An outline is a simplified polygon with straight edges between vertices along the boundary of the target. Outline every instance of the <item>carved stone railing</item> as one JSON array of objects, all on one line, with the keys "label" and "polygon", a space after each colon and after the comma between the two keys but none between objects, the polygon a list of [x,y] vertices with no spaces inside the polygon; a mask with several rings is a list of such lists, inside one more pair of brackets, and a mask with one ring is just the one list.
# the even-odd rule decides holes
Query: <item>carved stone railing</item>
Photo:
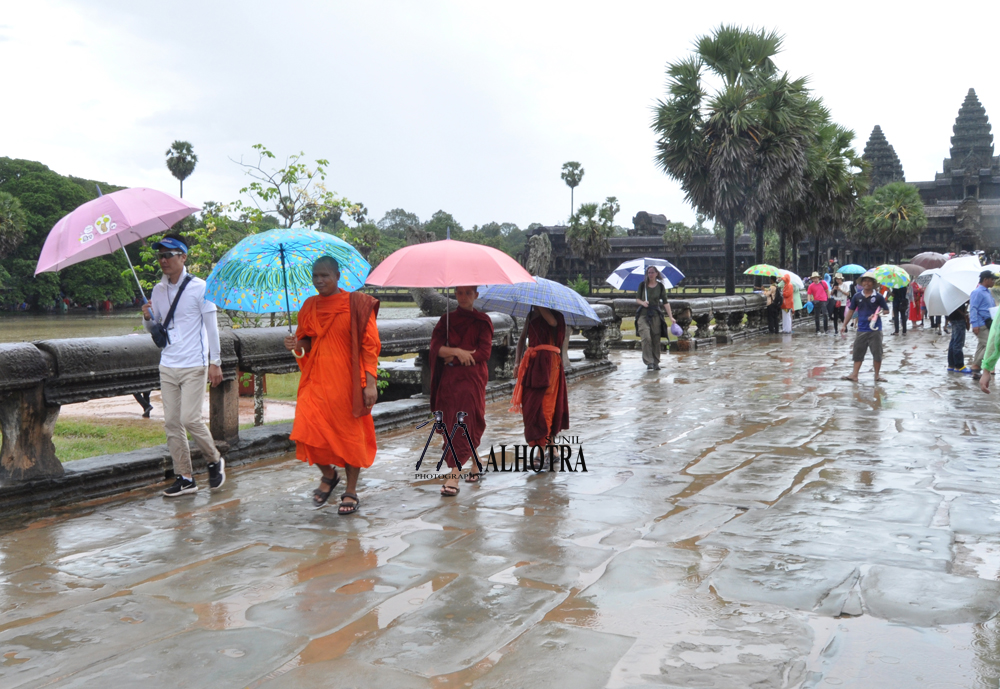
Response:
[{"label": "carved stone railing", "polygon": [[[64,469],[57,458],[51,438],[61,405],[159,389],[159,350],[145,334],[117,337],[50,340],[27,344],[0,344],[0,426],[3,436],[0,448],[0,485],[61,476]],[[296,359],[282,345],[288,328],[248,328],[221,332],[223,383],[210,390],[210,431],[218,444],[232,446],[239,444],[238,388],[237,370],[255,374],[297,372]],[[417,353],[422,391],[429,392],[430,376],[429,357],[431,334],[438,318],[418,318],[378,321],[383,357]],[[515,320],[506,314],[490,313],[494,328],[493,349],[489,364],[489,380],[510,379],[513,374],[514,349],[519,333]],[[602,326],[583,331],[588,340],[587,358],[607,358],[607,335],[616,331],[615,317],[610,307],[601,306]]]},{"label": "carved stone railing", "polygon": [[[675,344],[677,350],[686,351],[692,347],[693,341],[713,338],[717,343],[724,344],[760,331],[762,326],[766,324],[766,299],[757,293],[744,295],[689,299],[668,299],[675,321],[683,331]],[[603,305],[612,308],[619,329],[622,319],[635,316],[637,305],[634,298],[597,299],[589,299],[596,308]],[[693,322],[696,327],[693,335],[690,328]],[[714,319],[715,323],[714,331],[710,325]]]}]

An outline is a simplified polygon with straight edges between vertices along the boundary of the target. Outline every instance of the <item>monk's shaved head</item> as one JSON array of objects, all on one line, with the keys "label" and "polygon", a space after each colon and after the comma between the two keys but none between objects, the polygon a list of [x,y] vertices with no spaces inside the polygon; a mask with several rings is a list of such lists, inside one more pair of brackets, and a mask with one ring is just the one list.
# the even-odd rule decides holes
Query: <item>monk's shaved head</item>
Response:
[{"label": "monk's shaved head", "polygon": [[324,266],[331,270],[340,276],[341,272],[339,262],[334,258],[325,254],[316,260],[313,265],[313,270],[320,266]]}]

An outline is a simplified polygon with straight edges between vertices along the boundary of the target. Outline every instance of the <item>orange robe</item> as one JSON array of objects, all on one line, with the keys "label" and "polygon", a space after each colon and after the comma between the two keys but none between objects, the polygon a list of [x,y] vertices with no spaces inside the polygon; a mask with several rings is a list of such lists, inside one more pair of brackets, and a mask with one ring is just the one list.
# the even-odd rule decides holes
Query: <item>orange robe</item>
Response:
[{"label": "orange robe", "polygon": [[[311,351],[298,361],[301,371],[295,418],[290,439],[296,442],[296,457],[311,464],[368,467],[372,465],[377,449],[374,422],[369,412],[355,417],[352,371],[352,335],[356,335],[351,323],[350,294],[342,291],[329,297],[313,296],[305,301],[299,313],[296,334],[298,338],[311,337]],[[377,378],[378,358],[381,346],[376,320],[377,310],[373,310],[365,325],[359,355],[361,387],[367,386],[367,373]]]}]

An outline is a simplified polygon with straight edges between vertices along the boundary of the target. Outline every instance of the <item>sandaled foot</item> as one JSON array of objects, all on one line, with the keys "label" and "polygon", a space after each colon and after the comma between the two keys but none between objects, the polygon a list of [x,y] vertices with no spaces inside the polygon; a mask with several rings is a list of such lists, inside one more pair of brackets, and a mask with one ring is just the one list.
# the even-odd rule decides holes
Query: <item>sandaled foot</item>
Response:
[{"label": "sandaled foot", "polygon": [[466,478],[466,483],[478,483],[482,477],[482,473],[471,471]]},{"label": "sandaled foot", "polygon": [[440,492],[442,497],[453,497],[457,496],[460,492],[460,488],[456,485],[450,485],[447,483],[443,485]]},{"label": "sandaled foot", "polygon": [[[344,493],[341,497],[341,502],[338,509],[338,514],[342,516],[348,515],[357,512],[360,504],[360,502],[357,495],[352,493]],[[348,499],[353,500],[348,503]]]},{"label": "sandaled foot", "polygon": [[880,376],[876,376],[875,379],[876,382],[889,382],[887,378]]},{"label": "sandaled foot", "polygon": [[[340,475],[335,473],[334,478],[330,479],[324,476],[321,480],[320,487],[313,492],[312,504],[315,509],[320,509],[326,505],[332,492],[340,480]],[[323,486],[328,486],[327,490],[323,490]]]},{"label": "sandaled foot", "polygon": [[847,375],[843,375],[845,376],[841,376],[841,380],[844,380],[853,382],[857,382],[857,378]]}]

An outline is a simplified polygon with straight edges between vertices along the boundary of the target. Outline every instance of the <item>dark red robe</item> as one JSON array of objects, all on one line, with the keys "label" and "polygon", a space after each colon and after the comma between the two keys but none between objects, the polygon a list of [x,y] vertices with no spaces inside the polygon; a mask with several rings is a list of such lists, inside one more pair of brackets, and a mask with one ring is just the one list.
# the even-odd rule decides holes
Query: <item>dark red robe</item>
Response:
[{"label": "dark red robe", "polygon": [[[521,408],[524,422],[524,437],[529,444],[545,444],[546,440],[554,437],[561,431],[569,428],[569,415],[567,387],[561,354],[550,350],[541,350],[536,352],[529,363],[522,382]],[[551,326],[540,316],[536,315],[527,323],[527,348],[541,345],[549,345],[560,349],[565,336],[565,319],[560,312],[552,311],[557,321],[556,327]]]},{"label": "dark red robe", "polygon": [[[459,308],[440,318],[432,334],[430,354],[431,364],[430,404],[432,411],[443,411],[445,423],[450,433],[456,421],[456,412],[463,411],[468,414],[465,420],[474,444],[478,447],[486,427],[485,416],[485,391],[488,378],[488,361],[491,354],[493,334],[492,320],[485,314],[475,310],[467,310]],[[456,347],[474,352],[475,365],[465,366],[455,361],[448,365],[438,354],[442,346]],[[472,456],[473,451],[460,427],[452,441],[461,465]],[[454,466],[454,460],[449,451],[447,458],[448,466]],[[446,321],[448,330],[446,340]]]}]

